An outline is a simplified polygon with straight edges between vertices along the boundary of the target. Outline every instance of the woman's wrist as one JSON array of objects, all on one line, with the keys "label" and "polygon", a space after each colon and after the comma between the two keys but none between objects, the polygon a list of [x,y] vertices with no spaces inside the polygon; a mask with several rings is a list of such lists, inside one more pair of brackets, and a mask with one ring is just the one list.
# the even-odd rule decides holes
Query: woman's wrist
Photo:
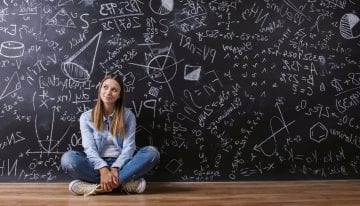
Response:
[{"label": "woman's wrist", "polygon": [[119,172],[119,168],[117,167],[111,167],[110,171],[115,175],[118,176]]},{"label": "woman's wrist", "polygon": [[106,173],[110,171],[108,167],[103,167],[99,169],[100,174]]}]

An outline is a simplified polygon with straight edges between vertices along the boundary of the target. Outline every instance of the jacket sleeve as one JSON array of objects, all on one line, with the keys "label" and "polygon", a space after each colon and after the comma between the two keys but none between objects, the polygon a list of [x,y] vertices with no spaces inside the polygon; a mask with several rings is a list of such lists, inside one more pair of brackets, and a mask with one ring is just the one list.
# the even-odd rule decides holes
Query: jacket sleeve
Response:
[{"label": "jacket sleeve", "polygon": [[136,149],[135,137],[136,129],[136,120],[135,115],[130,111],[132,110],[127,110],[125,117],[126,136],[123,140],[123,146],[121,152],[121,153],[118,157],[114,162],[111,167],[118,167],[120,170],[124,165],[124,164],[130,160],[133,156],[134,153]]},{"label": "jacket sleeve", "polygon": [[101,168],[104,167],[108,166],[106,162],[100,157],[98,150],[95,143],[95,139],[93,131],[94,129],[90,127],[91,121],[84,112],[80,117],[80,127],[82,139],[82,145],[89,161],[91,162],[96,170]]}]

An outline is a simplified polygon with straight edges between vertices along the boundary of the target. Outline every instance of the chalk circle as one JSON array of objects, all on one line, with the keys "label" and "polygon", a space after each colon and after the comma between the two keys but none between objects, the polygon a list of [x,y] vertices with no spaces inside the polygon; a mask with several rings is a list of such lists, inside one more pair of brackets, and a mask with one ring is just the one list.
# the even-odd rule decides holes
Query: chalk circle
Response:
[{"label": "chalk circle", "polygon": [[88,71],[84,68],[78,64],[71,62],[66,62],[61,65],[61,68],[65,75],[70,78],[76,81],[85,81],[89,79],[90,77],[90,75]]},{"label": "chalk circle", "polygon": [[147,72],[151,79],[152,79],[156,82],[161,83],[165,83],[171,81],[175,76],[177,72],[177,64],[174,58],[170,56],[164,55],[159,55],[151,60],[148,65],[147,70]]},{"label": "chalk circle", "polygon": [[151,10],[155,13],[159,15],[166,15],[168,14],[173,10],[174,6],[174,0],[150,0],[149,2],[149,6]]},{"label": "chalk circle", "polygon": [[23,55],[24,51],[24,47],[25,47],[23,43],[15,41],[4,41],[6,42],[2,42],[0,46],[0,55],[5,56],[3,57],[14,58],[20,57]]}]

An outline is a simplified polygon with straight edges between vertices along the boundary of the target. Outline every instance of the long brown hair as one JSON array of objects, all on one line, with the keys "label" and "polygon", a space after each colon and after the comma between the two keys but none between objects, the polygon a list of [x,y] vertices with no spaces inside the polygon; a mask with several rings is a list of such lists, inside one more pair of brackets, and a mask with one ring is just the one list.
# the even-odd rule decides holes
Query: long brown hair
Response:
[{"label": "long brown hair", "polygon": [[92,120],[97,130],[102,131],[104,128],[103,115],[104,117],[104,105],[100,97],[100,91],[105,80],[110,79],[112,79],[116,81],[120,86],[120,96],[118,100],[116,102],[115,107],[112,124],[110,126],[110,133],[114,136],[116,136],[120,134],[124,139],[125,137],[125,131],[124,110],[124,91],[125,89],[123,81],[121,76],[117,74],[107,74],[102,80],[98,89],[98,98],[96,104],[93,109],[92,112]]}]

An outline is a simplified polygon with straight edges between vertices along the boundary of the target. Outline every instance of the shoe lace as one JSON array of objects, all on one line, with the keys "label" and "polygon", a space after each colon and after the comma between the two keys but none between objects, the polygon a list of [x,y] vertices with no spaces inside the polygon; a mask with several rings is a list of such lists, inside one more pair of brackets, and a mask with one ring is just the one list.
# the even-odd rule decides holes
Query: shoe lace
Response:
[{"label": "shoe lace", "polygon": [[84,183],[82,182],[80,186],[81,189],[82,187],[82,192],[86,198],[86,196],[88,196],[93,195],[100,191],[101,190],[100,185],[94,184]]},{"label": "shoe lace", "polygon": [[135,192],[138,190],[139,182],[140,181],[133,180],[129,182],[128,182],[125,184],[124,184],[122,188],[126,193]]}]

